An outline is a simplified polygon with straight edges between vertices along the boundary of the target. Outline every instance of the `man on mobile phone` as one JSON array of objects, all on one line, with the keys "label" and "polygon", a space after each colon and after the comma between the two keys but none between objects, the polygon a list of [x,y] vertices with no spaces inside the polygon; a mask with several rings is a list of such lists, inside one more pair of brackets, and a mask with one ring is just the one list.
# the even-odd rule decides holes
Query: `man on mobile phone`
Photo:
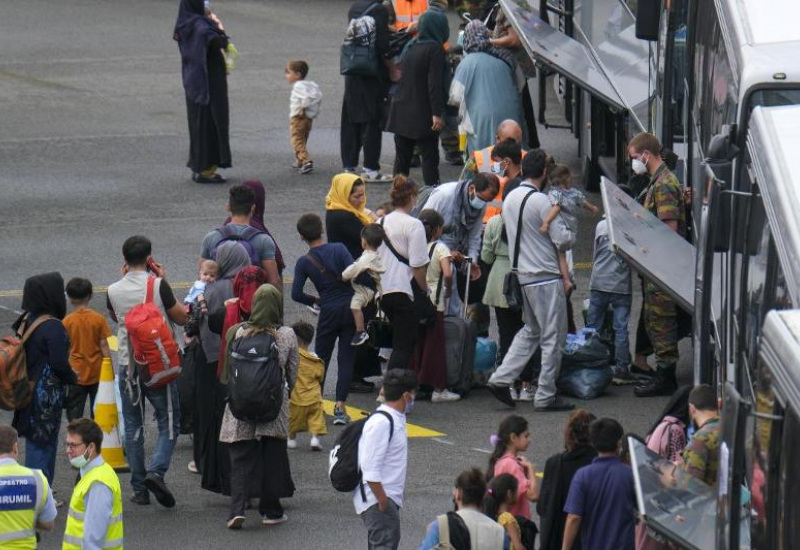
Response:
[{"label": "man on mobile phone", "polygon": [[[164,267],[153,260],[151,240],[143,236],[132,236],[125,241],[122,248],[124,260],[121,280],[109,286],[107,305],[112,319],[118,323],[119,361],[119,375],[122,410],[125,421],[125,449],[131,469],[131,482],[134,493],[130,500],[136,504],[145,505],[150,503],[149,492],[153,493],[159,503],[170,508],[175,504],[174,497],[164,482],[180,427],[180,414],[177,385],[174,380],[158,388],[138,385],[136,371],[131,368],[134,364],[125,326],[125,316],[134,307],[144,302],[147,294],[148,280],[154,276],[152,301],[160,310],[165,319],[182,326],[186,321],[186,313],[167,282]],[[144,407],[141,398],[146,398],[154,409],[158,427],[158,436],[149,468],[145,468],[144,435],[143,427]]]}]

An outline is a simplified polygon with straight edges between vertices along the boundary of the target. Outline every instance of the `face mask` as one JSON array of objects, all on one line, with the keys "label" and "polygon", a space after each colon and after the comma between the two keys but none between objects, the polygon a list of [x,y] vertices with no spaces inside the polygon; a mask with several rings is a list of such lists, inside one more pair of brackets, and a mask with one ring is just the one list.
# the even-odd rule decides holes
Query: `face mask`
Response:
[{"label": "face mask", "polygon": [[83,468],[89,461],[88,456],[89,450],[88,447],[84,454],[75,457],[70,459],[70,463],[74,468],[79,469]]},{"label": "face mask", "polygon": [[470,204],[473,209],[478,210],[482,209],[486,205],[486,201],[485,201],[476,195],[476,196],[470,198]]},{"label": "face mask", "polygon": [[412,397],[411,401],[406,403],[406,405],[404,413],[407,414],[411,413],[414,407],[415,401],[413,397]]},{"label": "face mask", "polygon": [[647,164],[640,159],[632,159],[632,168],[633,172],[637,175],[643,175],[647,170]]}]

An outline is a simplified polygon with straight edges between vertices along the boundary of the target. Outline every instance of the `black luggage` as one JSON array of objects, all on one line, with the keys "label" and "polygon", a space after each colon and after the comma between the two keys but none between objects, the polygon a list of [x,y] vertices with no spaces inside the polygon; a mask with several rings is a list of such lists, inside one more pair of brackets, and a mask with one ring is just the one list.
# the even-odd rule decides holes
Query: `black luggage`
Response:
[{"label": "black luggage", "polygon": [[[448,316],[444,317],[445,341],[445,350],[447,362],[447,384],[450,389],[463,397],[468,393],[472,385],[475,360],[475,352],[477,340],[477,330],[473,323],[469,322],[466,318],[466,312],[469,294],[470,266],[467,271],[464,306],[460,316]],[[466,265],[471,266],[471,258],[465,258]]]}]

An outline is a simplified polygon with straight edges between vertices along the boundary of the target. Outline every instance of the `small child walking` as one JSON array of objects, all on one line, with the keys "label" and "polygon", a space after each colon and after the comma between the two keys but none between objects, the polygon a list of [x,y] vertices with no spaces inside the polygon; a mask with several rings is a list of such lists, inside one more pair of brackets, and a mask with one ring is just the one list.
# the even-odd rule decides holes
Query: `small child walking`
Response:
[{"label": "small child walking", "polygon": [[66,414],[69,421],[84,417],[87,396],[90,402],[89,416],[93,419],[93,410],[99,384],[103,358],[111,358],[108,341],[111,331],[105,317],[89,308],[89,303],[92,297],[93,289],[91,282],[83,278],[73,278],[66,284],[66,292],[74,311],[64,318],[63,323],[68,333],[71,346],[69,363],[78,378],[76,384],[69,385],[67,392]]},{"label": "small child walking", "polygon": [[308,62],[300,60],[288,62],[285,68],[285,78],[292,86],[290,101],[290,140],[295,152],[296,161],[293,167],[297,168],[300,174],[310,174],[313,170],[313,161],[307,150],[307,144],[314,119],[319,115],[322,98],[322,94],[318,85],[314,81],[305,80],[309,70]]},{"label": "small child walking", "polygon": [[363,254],[342,272],[342,280],[351,282],[354,292],[350,305],[356,329],[351,345],[356,346],[364,344],[369,338],[365,328],[363,308],[372,302],[377,291],[357,282],[356,278],[363,273],[368,273],[380,293],[380,276],[385,270],[377,251],[383,242],[385,234],[383,228],[378,224],[368,224],[361,231]]},{"label": "small child walking", "polygon": [[307,431],[311,433],[310,447],[312,451],[322,451],[319,436],[328,433],[322,405],[322,387],[325,371],[324,361],[308,349],[313,340],[315,331],[311,324],[302,321],[294,324],[292,328],[297,338],[299,353],[299,361],[297,379],[290,395],[289,438],[287,442],[287,447],[294,450],[297,446],[296,437],[298,433]]},{"label": "small child walking", "polygon": [[531,513],[530,502],[538,501],[539,491],[538,483],[533,466],[522,454],[528,449],[531,439],[527,420],[520,415],[510,415],[501,422],[497,435],[492,436],[491,441],[495,448],[490,458],[486,478],[490,480],[502,474],[509,474],[516,478],[518,485],[515,503],[507,510],[513,515],[531,519]]}]

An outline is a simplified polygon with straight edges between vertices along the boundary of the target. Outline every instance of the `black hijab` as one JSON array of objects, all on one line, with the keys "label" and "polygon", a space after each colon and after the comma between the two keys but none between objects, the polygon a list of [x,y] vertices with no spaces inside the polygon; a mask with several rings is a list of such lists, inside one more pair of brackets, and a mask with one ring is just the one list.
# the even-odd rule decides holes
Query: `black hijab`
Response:
[{"label": "black hijab", "polygon": [[225,35],[209,20],[205,17],[203,0],[181,0],[173,37],[178,43],[182,61],[182,75],[186,96],[192,102],[206,106],[210,102],[207,68],[207,49],[212,40]]},{"label": "black hijab", "polygon": [[44,314],[48,314],[58,319],[63,319],[66,314],[66,302],[64,280],[59,272],[52,272],[30,277],[25,281],[21,308],[34,318]]}]

